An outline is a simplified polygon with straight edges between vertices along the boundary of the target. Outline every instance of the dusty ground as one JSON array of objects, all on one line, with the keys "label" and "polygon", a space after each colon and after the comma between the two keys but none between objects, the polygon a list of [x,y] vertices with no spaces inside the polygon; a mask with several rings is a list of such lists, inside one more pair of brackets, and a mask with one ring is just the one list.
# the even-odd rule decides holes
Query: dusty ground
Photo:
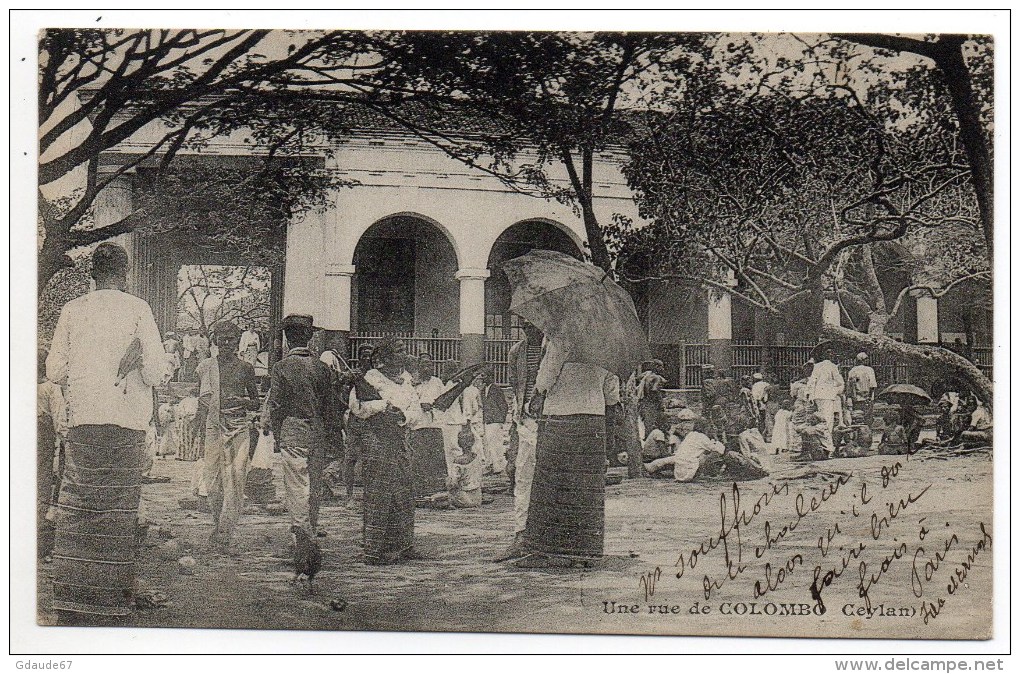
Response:
[{"label": "dusty ground", "polygon": [[[262,506],[249,505],[238,529],[235,555],[214,554],[204,543],[212,527],[209,515],[181,510],[177,501],[189,497],[191,464],[169,458],[158,461],[154,473],[171,476],[171,482],[145,487],[149,520],[154,522],[140,562],[139,585],[166,593],[167,607],[135,611],[131,625],[252,628],[641,633],[861,637],[980,638],[989,636],[991,621],[991,463],[988,453],[947,459],[924,455],[838,460],[804,466],[777,458],[769,478],[751,483],[684,485],[668,480],[639,479],[606,489],[606,557],[592,570],[522,570],[493,561],[512,539],[511,496],[501,493],[479,510],[416,510],[416,545],[421,558],[399,566],[372,567],[360,561],[361,515],[337,502],[327,502],[320,517],[325,563],[313,594],[294,583],[285,550],[289,536],[286,515],[268,515]],[[198,562],[193,575],[180,575],[175,557],[164,554],[154,528],[166,526]],[[39,622],[50,625],[50,565],[39,572]],[[342,612],[329,607],[334,598],[347,602]],[[282,475],[276,468],[277,494],[283,494]],[[818,586],[825,611],[811,593]]]}]

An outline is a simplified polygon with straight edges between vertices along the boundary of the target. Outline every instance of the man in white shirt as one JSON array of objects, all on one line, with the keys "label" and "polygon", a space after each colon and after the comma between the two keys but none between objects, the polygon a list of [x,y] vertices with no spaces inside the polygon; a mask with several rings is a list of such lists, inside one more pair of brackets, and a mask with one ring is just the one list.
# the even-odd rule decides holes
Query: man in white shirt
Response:
[{"label": "man in white shirt", "polygon": [[238,347],[238,357],[242,360],[254,366],[261,348],[260,339],[258,334],[249,325],[241,335]]},{"label": "man in white shirt", "polygon": [[153,412],[152,386],[162,383],[169,373],[168,361],[151,309],[145,301],[125,292],[129,256],[121,246],[102,242],[92,255],[92,274],[97,290],[68,302],[60,313],[47,362],[47,378],[66,387],[69,413],[66,462],[57,509],[54,557],[54,606],[61,622],[79,623],[86,618],[93,622],[130,615],[134,583],[135,537],[142,471],[146,462],[145,437]]},{"label": "man in white shirt", "polygon": [[605,447],[606,435],[605,408],[619,403],[619,389],[609,372],[597,366],[569,361],[569,345],[550,337],[536,378],[535,393],[530,403],[531,414],[539,415],[535,472],[522,547],[533,553],[517,562],[522,567],[569,565],[578,560],[586,564],[603,555],[604,529]]},{"label": "man in white shirt", "polygon": [[855,409],[864,411],[864,424],[871,425],[873,418],[873,412],[874,400],[877,388],[877,382],[874,369],[868,363],[869,356],[865,351],[857,354],[857,363],[847,374],[847,388]]},{"label": "man in white shirt", "polygon": [[822,359],[815,364],[808,382],[807,389],[808,397],[816,403],[819,416],[823,419],[827,430],[822,440],[823,447],[827,453],[831,455],[835,449],[832,436],[832,432],[838,415],[842,416],[842,410],[839,401],[845,390],[845,383],[842,376],[833,360],[836,356],[830,347],[824,351]]},{"label": "man in white shirt", "polygon": [[756,423],[759,430],[763,435],[766,433],[766,411],[769,399],[771,385],[765,380],[763,374],[755,372],[753,376],[753,383],[751,387],[750,395],[752,407]]}]

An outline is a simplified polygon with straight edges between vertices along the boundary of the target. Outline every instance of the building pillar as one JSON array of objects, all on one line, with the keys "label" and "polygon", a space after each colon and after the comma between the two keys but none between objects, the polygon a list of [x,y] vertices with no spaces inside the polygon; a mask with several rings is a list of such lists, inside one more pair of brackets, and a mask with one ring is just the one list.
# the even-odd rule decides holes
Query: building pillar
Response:
[{"label": "building pillar", "polygon": [[823,324],[828,325],[839,326],[841,323],[841,310],[838,301],[831,299],[825,299],[823,306],[823,317],[822,315]]},{"label": "building pillar", "polygon": [[708,292],[708,323],[707,327],[709,350],[709,362],[718,369],[729,370],[732,366],[732,310],[730,293],[710,288]]},{"label": "building pillar", "polygon": [[484,362],[485,315],[485,281],[490,275],[489,269],[479,268],[465,268],[457,271],[455,277],[460,283],[460,320],[461,348],[460,359],[462,367]]},{"label": "building pillar", "polygon": [[[133,202],[133,182],[130,176],[122,174],[101,190],[96,197],[94,208],[95,227],[99,229],[112,225],[130,216],[134,209]],[[128,289],[132,294],[141,295],[143,270],[138,259],[138,252],[136,244],[136,234],[132,232],[112,237],[111,242],[121,246],[128,252],[130,265],[128,279]],[[99,179],[105,179],[104,175]]]},{"label": "building pillar", "polygon": [[939,343],[940,339],[938,315],[938,299],[928,294],[916,296],[917,340],[918,344],[931,343]]},{"label": "building pillar", "polygon": [[318,326],[323,329],[323,349],[333,349],[345,359],[349,356],[349,341],[351,322],[352,279],[356,269],[354,265],[331,263],[326,266],[325,281],[321,290],[320,317],[317,317]]}]

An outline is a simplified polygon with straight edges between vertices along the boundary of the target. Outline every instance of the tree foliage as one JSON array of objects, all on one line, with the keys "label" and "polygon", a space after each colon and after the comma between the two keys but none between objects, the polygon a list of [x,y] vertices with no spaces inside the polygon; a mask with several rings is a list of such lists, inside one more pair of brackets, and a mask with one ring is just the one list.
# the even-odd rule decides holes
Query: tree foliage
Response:
[{"label": "tree foliage", "polygon": [[[99,229],[88,215],[101,191],[122,175],[152,161],[168,166],[182,150],[200,148],[209,138],[243,130],[260,154],[298,152],[309,139],[303,120],[323,115],[322,111],[292,117],[278,95],[298,87],[313,88],[326,85],[338,91],[359,78],[357,60],[367,38],[359,32],[274,32],[261,30],[137,30],[55,29],[44,32],[40,41],[39,120],[40,130],[39,199],[46,204],[39,258],[40,289],[55,271],[72,263],[68,252],[135,229],[142,220],[135,213]],[[138,134],[146,136],[145,148],[105,172],[101,158]]]},{"label": "tree foliage", "polygon": [[229,321],[242,326],[264,331],[269,330],[270,296],[270,271],[264,266],[187,265],[181,269],[178,279],[178,327],[207,330],[218,322]]},{"label": "tree foliage", "polygon": [[[883,70],[867,59],[845,70],[855,59],[825,38],[805,45],[798,58],[758,59],[752,40],[721,41],[716,59],[660,94],[658,109],[635,119],[626,173],[648,226],[640,229],[621,222],[611,238],[629,278],[670,278],[722,289],[770,314],[780,314],[801,301],[821,333],[821,301],[826,295],[849,305],[866,318],[856,326],[861,330],[883,326],[908,292],[939,294],[964,280],[991,278],[971,171],[948,103],[915,68],[905,71],[898,87],[867,86],[866,76]],[[905,270],[908,284],[884,289],[875,277],[874,252],[894,242],[905,250],[922,251]],[[981,373],[961,359],[952,362],[977,380]]]}]

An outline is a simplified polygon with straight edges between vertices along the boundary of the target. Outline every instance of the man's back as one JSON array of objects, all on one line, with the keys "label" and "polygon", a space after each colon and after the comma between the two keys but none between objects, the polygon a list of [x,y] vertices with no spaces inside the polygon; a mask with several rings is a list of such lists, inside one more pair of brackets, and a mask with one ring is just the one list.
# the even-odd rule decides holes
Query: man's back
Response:
[{"label": "man's back", "polygon": [[[67,382],[70,425],[109,424],[137,430],[147,429],[152,413],[152,386],[160,383],[166,373],[167,359],[151,310],[144,300],[118,290],[107,289],[92,292],[71,301],[62,309],[47,362],[47,377],[54,382]],[[121,361],[132,342],[137,338],[141,346],[143,364],[120,380],[117,376]]]},{"label": "man's back", "polygon": [[312,356],[307,349],[295,349],[273,367],[272,378],[270,407],[275,416],[279,415],[280,420],[288,416],[305,419],[319,418],[324,420],[329,417],[331,404],[335,402],[331,400],[332,380],[332,373],[328,366]]},{"label": "man's back", "polygon": [[873,368],[867,365],[855,365],[849,372],[847,376],[847,383],[850,388],[851,392],[858,396],[856,399],[861,399],[865,397],[878,386]]}]

